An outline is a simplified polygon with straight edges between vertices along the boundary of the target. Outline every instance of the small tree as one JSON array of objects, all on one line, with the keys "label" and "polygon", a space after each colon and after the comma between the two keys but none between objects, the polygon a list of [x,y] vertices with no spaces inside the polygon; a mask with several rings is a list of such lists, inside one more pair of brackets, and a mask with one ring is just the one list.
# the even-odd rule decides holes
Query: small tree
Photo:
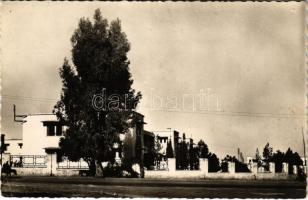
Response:
[{"label": "small tree", "polygon": [[185,140],[185,134],[183,134],[183,140],[177,144],[176,151],[176,168],[182,170],[188,169],[189,161],[189,156],[188,145]]},{"label": "small tree", "polygon": [[264,148],[263,151],[263,157],[264,165],[263,165],[266,170],[269,170],[269,162],[273,155],[273,149],[274,148],[270,147],[269,143],[267,143]]},{"label": "small tree", "polygon": [[184,169],[188,169],[189,162],[188,155],[188,150],[187,145],[185,141],[182,141],[179,145],[179,169],[184,170]]},{"label": "small tree", "polygon": [[160,162],[162,158],[162,154],[160,152],[162,148],[162,146],[160,142],[159,137],[157,134],[155,137],[154,146],[154,150],[155,158],[154,160],[157,168],[161,167],[160,166]]},{"label": "small tree", "polygon": [[209,150],[207,144],[204,144],[206,143],[202,140],[200,140],[197,145],[198,145],[199,150],[199,154],[200,158],[207,158],[209,153]]},{"label": "small tree", "polygon": [[262,159],[259,152],[258,148],[257,147],[254,161],[257,162],[257,166],[260,167],[262,166]]},{"label": "small tree", "polygon": [[263,151],[263,158],[266,160],[268,160],[272,157],[273,153],[273,149],[274,148],[270,147],[269,143],[267,143],[264,148]]},{"label": "small tree", "polygon": [[208,165],[209,163],[208,170],[210,172],[216,172],[220,170],[220,163],[218,158],[215,153],[209,153],[208,156]]},{"label": "small tree", "polygon": [[222,170],[223,172],[227,172],[228,170],[228,162],[234,162],[235,164],[235,172],[250,172],[250,170],[248,168],[247,164],[240,161],[234,156],[232,157],[228,155],[222,160]]},{"label": "small tree", "polygon": [[169,158],[174,158],[174,155],[172,146],[171,139],[169,139],[167,144],[166,153],[166,157]]}]

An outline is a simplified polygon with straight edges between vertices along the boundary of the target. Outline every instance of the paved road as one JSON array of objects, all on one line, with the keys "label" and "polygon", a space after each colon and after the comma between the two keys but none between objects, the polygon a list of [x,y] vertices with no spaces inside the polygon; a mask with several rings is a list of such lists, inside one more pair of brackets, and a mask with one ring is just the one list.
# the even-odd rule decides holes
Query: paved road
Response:
[{"label": "paved road", "polygon": [[242,180],[175,180],[165,179],[161,180],[153,179],[136,179],[114,178],[100,178],[78,177],[15,177],[2,180],[2,196],[14,197],[46,196],[53,197],[110,197],[114,196],[121,197],[173,197],[194,198],[198,197],[203,198],[288,198],[304,198],[306,193],[305,184],[300,182],[290,181],[256,181],[250,180],[246,181]]}]

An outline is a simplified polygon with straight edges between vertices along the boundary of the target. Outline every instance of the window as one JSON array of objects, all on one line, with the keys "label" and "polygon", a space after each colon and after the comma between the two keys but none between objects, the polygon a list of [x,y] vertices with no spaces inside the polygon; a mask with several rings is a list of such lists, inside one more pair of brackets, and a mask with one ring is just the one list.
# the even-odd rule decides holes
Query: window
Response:
[{"label": "window", "polygon": [[55,126],[53,125],[47,125],[47,136],[55,136]]},{"label": "window", "polygon": [[46,127],[47,131],[47,136],[62,136],[63,134],[64,131],[65,133],[65,128],[64,124],[57,121],[43,121],[43,126]]}]

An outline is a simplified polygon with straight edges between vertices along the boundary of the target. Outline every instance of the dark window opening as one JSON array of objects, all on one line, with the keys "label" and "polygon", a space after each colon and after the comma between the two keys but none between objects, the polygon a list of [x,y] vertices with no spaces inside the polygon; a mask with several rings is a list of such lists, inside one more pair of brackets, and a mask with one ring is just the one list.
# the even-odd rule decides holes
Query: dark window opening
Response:
[{"label": "dark window opening", "polygon": [[55,136],[55,126],[53,125],[47,125],[47,136]]}]

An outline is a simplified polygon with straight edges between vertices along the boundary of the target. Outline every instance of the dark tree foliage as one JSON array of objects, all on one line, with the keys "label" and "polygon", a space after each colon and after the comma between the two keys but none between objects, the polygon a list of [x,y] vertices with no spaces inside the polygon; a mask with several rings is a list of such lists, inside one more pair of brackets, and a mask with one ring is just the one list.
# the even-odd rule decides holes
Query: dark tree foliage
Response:
[{"label": "dark tree foliage", "polygon": [[255,157],[253,160],[255,162],[256,162],[258,167],[261,167],[262,165],[262,159],[259,152],[259,150],[257,147]]},{"label": "dark tree foliage", "polygon": [[176,169],[183,170],[184,170],[188,169],[189,163],[189,152],[188,145],[190,144],[186,143],[185,133],[184,135],[183,133],[183,140],[177,144],[176,149]]},{"label": "dark tree foliage", "polygon": [[[125,132],[129,126],[128,119],[132,117],[132,112],[139,100],[141,94],[132,89],[133,80],[129,71],[129,62],[127,56],[130,46],[125,34],[121,29],[120,20],[118,19],[109,24],[107,20],[102,17],[100,10],[96,10],[94,16],[94,22],[84,18],[80,19],[79,24],[71,39],[72,47],[72,65],[66,58],[63,65],[60,69],[60,75],[63,85],[60,99],[54,107],[54,112],[60,120],[66,123],[68,127],[65,137],[60,140],[60,146],[65,156],[74,161],[78,160],[82,157],[89,165],[90,170],[94,176],[102,170],[101,161],[110,161],[110,156],[112,152],[113,143],[119,140],[118,135]],[[107,108],[99,110],[94,109],[92,103],[92,99],[95,94],[100,94],[105,89],[105,98],[103,103],[108,106],[113,106],[111,110]],[[116,99],[114,98],[114,94],[118,95]]]},{"label": "dark tree foliage", "polygon": [[269,162],[274,162],[275,164],[275,171],[279,173],[280,172],[282,172],[283,165],[284,161],[286,163],[288,163],[288,168],[289,174],[293,174],[293,165],[297,166],[298,168],[304,164],[303,161],[297,152],[293,152],[289,147],[285,153],[284,153],[279,150],[278,149],[275,153],[274,152],[270,158],[269,156]]},{"label": "dark tree foliage", "polygon": [[208,168],[209,172],[216,172],[220,170],[220,163],[218,157],[217,158],[216,154],[209,152],[208,145],[202,140],[200,140],[197,145],[196,151],[197,149],[198,153],[198,157],[201,158],[207,158],[208,160]]},{"label": "dark tree foliage", "polygon": [[209,150],[207,144],[204,144],[206,143],[202,140],[200,140],[197,145],[198,145],[199,150],[199,154],[200,158],[207,158],[209,153]]},{"label": "dark tree foliage", "polygon": [[221,166],[221,171],[224,172],[228,172],[228,162],[227,162],[223,160],[222,159]]},{"label": "dark tree foliage", "polygon": [[183,140],[180,144],[180,169],[185,170],[183,169],[188,169],[189,161],[188,154],[188,150],[187,143]]},{"label": "dark tree foliage", "polygon": [[282,172],[282,164],[284,161],[284,157],[285,157],[284,153],[279,150],[277,150],[277,152],[273,154],[272,158],[270,158],[270,162],[274,162],[275,164],[275,172]]},{"label": "dark tree foliage", "polygon": [[155,165],[155,152],[151,150],[146,154],[144,156],[144,166],[149,170],[153,170]]},{"label": "dark tree foliage", "polygon": [[250,170],[248,168],[247,164],[244,163],[239,161],[235,156],[231,156],[227,155],[223,160],[222,158],[222,165],[221,163],[222,172],[228,172],[228,162],[234,162],[235,164],[235,172],[250,172]]},{"label": "dark tree foliage", "polygon": [[190,139],[189,148],[189,169],[192,170],[198,170],[199,168],[199,149],[198,147],[194,147],[193,145],[193,141],[194,140]]},{"label": "dark tree foliage", "polygon": [[149,170],[153,170],[155,165],[155,137],[145,137],[144,140],[144,144],[147,148],[148,149],[146,153],[144,153],[144,167]]},{"label": "dark tree foliage", "polygon": [[220,163],[218,158],[215,153],[211,153],[211,151],[208,155],[208,171],[211,172],[216,172],[220,170],[221,169],[220,167]]},{"label": "dark tree foliage", "polygon": [[199,151],[198,147],[193,147],[192,152],[192,157],[190,157],[192,167],[190,168],[194,170],[198,170],[200,169],[199,156]]},{"label": "dark tree foliage", "polygon": [[289,174],[293,174],[293,165],[299,166],[304,164],[303,163],[303,162],[298,153],[296,152],[293,153],[293,152],[289,147],[284,156],[284,162],[288,163],[288,168]]},{"label": "dark tree foliage", "polygon": [[269,143],[267,143],[264,148],[263,151],[263,167],[266,168],[264,169],[268,171],[269,169],[269,162],[273,155],[273,149],[274,148],[270,147]]},{"label": "dark tree foliage", "polygon": [[166,153],[166,157],[169,158],[174,158],[174,155],[172,146],[171,139],[169,139],[167,144]]},{"label": "dark tree foliage", "polygon": [[267,143],[264,148],[263,151],[263,159],[268,160],[272,157],[273,153],[273,149],[274,148],[270,147],[269,143]]}]

